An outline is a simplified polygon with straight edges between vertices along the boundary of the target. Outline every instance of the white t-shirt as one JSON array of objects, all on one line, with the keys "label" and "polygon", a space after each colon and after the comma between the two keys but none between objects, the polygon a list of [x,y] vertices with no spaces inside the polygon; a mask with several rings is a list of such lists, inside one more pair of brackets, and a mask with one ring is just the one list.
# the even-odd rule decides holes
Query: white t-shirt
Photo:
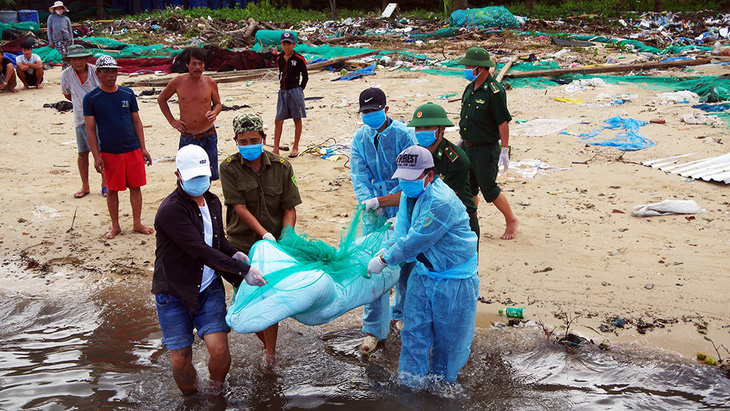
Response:
[{"label": "white t-shirt", "polygon": [[[199,208],[201,212],[203,220],[204,241],[207,245],[212,247],[213,243],[213,234],[212,221],[207,203],[205,205]],[[210,284],[215,278],[215,274],[214,270],[204,264],[203,270],[203,274],[201,283],[200,292],[203,292]]]},{"label": "white t-shirt", "polygon": [[87,63],[87,67],[88,71],[87,80],[82,84],[73,67],[68,67],[61,72],[60,79],[62,93],[70,95],[72,100],[74,115],[75,127],[84,126],[83,105],[83,99],[86,94],[96,88],[100,85],[98,78],[95,72],[95,66]]},{"label": "white t-shirt", "polygon": [[[41,61],[40,57],[36,54],[31,54],[31,56],[30,60],[26,59],[24,55],[22,54],[21,54],[16,57],[16,63],[34,64]],[[31,68],[27,71],[29,74],[33,74],[35,71],[35,69]]]}]

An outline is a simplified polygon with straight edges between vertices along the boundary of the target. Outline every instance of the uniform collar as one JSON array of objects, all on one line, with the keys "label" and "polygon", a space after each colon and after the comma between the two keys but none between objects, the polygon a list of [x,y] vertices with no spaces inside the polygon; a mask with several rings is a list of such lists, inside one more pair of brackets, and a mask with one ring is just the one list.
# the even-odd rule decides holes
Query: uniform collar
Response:
[{"label": "uniform collar", "polygon": [[441,142],[438,146],[434,152],[434,156],[435,155],[437,159],[441,159],[444,153],[444,149],[449,146],[448,145],[448,140],[447,140],[444,135]]}]

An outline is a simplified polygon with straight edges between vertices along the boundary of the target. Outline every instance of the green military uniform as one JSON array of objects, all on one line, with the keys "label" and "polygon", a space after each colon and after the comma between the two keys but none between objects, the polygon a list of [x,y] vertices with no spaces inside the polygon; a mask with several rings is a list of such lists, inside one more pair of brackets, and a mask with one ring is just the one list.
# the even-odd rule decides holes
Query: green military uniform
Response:
[{"label": "green military uniform", "polygon": [[454,191],[465,206],[470,219],[470,226],[479,238],[480,232],[477,215],[477,209],[471,189],[470,179],[471,169],[469,160],[465,152],[460,148],[443,137],[441,142],[433,153],[434,166],[437,175]]},{"label": "green military uniform", "polygon": [[[459,147],[449,141],[445,138],[441,138],[441,142],[436,146],[432,154],[436,174],[455,192],[464,205],[470,218],[470,225],[473,231],[479,236],[480,232],[477,215],[477,209],[471,189],[470,178],[471,169],[469,160],[465,152]],[[418,107],[414,113],[412,120],[408,123],[408,127],[447,127],[454,125],[448,118],[445,111],[442,107],[432,103],[427,103]],[[421,145],[428,144],[431,148],[437,140],[433,142],[427,141],[423,142],[419,141]]]},{"label": "green military uniform", "polygon": [[[464,142],[464,150],[469,157],[473,173],[472,190],[475,195],[481,189],[486,202],[493,202],[501,192],[496,180],[498,173],[498,162],[501,149],[500,144],[499,125],[512,119],[507,107],[506,94],[503,87],[490,74],[483,84],[475,90],[473,81],[467,86],[462,96],[461,117],[459,124],[461,138]],[[494,66],[485,50],[477,47],[467,50],[466,57],[459,61],[462,65],[489,67]]]},{"label": "green military uniform", "polygon": [[261,238],[257,233],[240,220],[232,206],[243,203],[264,228],[278,238],[281,233],[284,210],[293,208],[302,203],[291,164],[284,158],[263,150],[261,160],[262,164],[260,169],[257,173],[239,153],[230,156],[223,161],[220,166],[221,181],[226,208],[226,229],[229,242],[235,247],[247,254],[252,245]]}]

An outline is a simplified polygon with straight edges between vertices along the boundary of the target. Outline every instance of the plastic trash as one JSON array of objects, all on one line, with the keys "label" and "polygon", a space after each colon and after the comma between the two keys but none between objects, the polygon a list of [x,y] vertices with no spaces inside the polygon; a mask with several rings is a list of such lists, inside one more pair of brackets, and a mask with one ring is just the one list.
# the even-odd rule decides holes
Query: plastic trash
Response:
[{"label": "plastic trash", "polygon": [[694,214],[707,212],[707,210],[703,209],[693,200],[670,200],[668,199],[657,203],[633,206],[632,215],[639,217],[657,216],[675,214]]},{"label": "plastic trash", "polygon": [[499,309],[498,312],[500,315],[505,315],[508,317],[520,318],[524,318],[524,309],[522,308],[511,307],[507,307],[503,310],[504,309]]}]

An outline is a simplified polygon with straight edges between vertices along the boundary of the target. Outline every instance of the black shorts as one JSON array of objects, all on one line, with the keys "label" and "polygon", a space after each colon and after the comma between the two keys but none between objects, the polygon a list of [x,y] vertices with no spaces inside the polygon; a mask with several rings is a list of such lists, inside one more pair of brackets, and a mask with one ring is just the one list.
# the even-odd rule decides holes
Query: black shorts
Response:
[{"label": "black shorts", "polygon": [[29,86],[37,86],[39,82],[39,80],[36,75],[36,72],[32,73],[33,74],[26,72],[25,77],[26,81]]}]

